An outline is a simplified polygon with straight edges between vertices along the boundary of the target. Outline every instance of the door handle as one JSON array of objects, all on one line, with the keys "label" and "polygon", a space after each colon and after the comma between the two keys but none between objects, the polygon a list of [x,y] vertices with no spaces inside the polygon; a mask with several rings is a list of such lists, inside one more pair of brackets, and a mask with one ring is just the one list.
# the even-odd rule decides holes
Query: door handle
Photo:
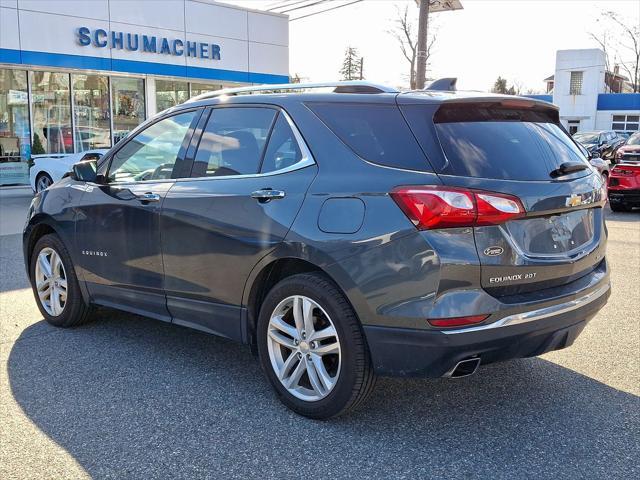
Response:
[{"label": "door handle", "polygon": [[146,192],[148,193],[141,194],[136,196],[137,199],[142,202],[147,203],[152,202],[156,202],[160,201],[160,195],[150,192]]},{"label": "door handle", "polygon": [[261,203],[265,203],[275,199],[281,199],[285,197],[285,192],[283,191],[270,189],[269,187],[264,189],[258,190],[251,193],[251,197],[258,200]]}]

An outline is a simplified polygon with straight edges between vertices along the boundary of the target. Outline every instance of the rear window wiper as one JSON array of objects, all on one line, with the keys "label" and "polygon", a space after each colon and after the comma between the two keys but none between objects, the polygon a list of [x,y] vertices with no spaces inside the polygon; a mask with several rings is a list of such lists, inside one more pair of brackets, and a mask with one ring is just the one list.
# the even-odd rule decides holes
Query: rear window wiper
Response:
[{"label": "rear window wiper", "polygon": [[590,168],[588,165],[582,162],[565,162],[560,165],[557,169],[550,171],[549,175],[554,178],[572,173]]}]

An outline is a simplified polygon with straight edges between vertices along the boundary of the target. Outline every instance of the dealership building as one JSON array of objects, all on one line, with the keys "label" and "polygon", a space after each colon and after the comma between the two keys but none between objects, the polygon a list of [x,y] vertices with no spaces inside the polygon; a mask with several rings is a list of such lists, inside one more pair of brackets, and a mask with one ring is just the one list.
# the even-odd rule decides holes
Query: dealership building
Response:
[{"label": "dealership building", "polygon": [[284,15],[247,9],[208,0],[173,0],[151,1],[129,0],[0,0],[0,185],[28,183],[28,160],[33,155],[62,155],[111,146],[136,126],[154,114],[201,93],[227,87],[288,81],[288,18]]},{"label": "dealership building", "polygon": [[593,130],[612,130],[631,134],[640,131],[640,93],[632,93],[632,87],[628,78],[623,75],[620,68],[615,65],[608,69],[605,53],[599,49],[557,50],[555,70],[554,74],[544,79],[547,93],[542,95],[530,95],[528,96],[551,102],[559,107],[560,121],[570,133]]}]

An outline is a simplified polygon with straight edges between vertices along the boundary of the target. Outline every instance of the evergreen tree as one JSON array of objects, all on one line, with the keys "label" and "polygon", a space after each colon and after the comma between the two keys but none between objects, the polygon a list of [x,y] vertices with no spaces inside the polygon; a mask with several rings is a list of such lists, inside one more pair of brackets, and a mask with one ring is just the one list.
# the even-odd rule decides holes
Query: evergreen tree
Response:
[{"label": "evergreen tree", "polygon": [[39,137],[38,134],[34,134],[33,142],[31,150],[31,154],[33,155],[37,155],[44,154],[46,153]]},{"label": "evergreen tree", "polygon": [[493,93],[506,94],[508,93],[507,82],[507,80],[499,76],[495,82],[492,91]]},{"label": "evergreen tree", "polygon": [[345,58],[343,62],[343,66],[339,72],[343,80],[355,80],[363,78],[361,68],[362,62],[362,58],[358,56],[357,48],[352,47],[348,47],[345,53]]}]

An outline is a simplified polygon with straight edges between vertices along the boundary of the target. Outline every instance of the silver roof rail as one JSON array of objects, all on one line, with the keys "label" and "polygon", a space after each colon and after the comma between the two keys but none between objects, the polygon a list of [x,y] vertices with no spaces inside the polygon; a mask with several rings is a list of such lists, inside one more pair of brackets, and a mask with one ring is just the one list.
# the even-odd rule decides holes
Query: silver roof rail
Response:
[{"label": "silver roof rail", "polygon": [[267,84],[251,86],[223,89],[204,93],[190,99],[187,103],[193,102],[225,95],[231,96],[241,94],[258,93],[262,92],[269,93],[275,93],[279,91],[290,91],[320,88],[334,88],[333,93],[400,93],[397,89],[383,85],[377,84],[370,82],[356,80],[358,81],[344,81],[334,82],[312,83]]}]

